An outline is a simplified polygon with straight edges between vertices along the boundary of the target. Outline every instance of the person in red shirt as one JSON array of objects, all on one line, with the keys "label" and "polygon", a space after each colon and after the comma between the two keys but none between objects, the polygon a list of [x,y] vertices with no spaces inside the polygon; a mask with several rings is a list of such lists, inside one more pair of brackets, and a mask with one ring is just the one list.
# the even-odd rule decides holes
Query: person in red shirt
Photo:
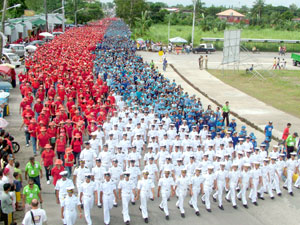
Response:
[{"label": "person in red shirt", "polygon": [[50,122],[47,131],[48,134],[50,139],[50,145],[51,143],[53,150],[55,147],[56,139],[57,127],[56,129],[55,124],[54,122]]},{"label": "person in red shirt", "polygon": [[74,151],[70,148],[67,148],[65,152],[66,154],[64,155],[65,167],[68,172],[68,178],[70,178],[72,174],[72,168],[74,164],[74,154],[72,152]]},{"label": "person in red shirt", "polygon": [[57,158],[60,159],[64,161],[64,157],[66,145],[66,141],[65,134],[60,132],[59,137],[56,141],[55,147],[55,151],[57,155]]},{"label": "person in red shirt", "polygon": [[282,139],[281,143],[284,145],[285,145],[286,140],[290,133],[289,131],[291,127],[291,123],[288,123],[286,128],[285,128],[283,132]]},{"label": "person in red shirt", "polygon": [[64,125],[64,129],[65,128],[68,139],[68,143],[70,144],[72,139],[72,135],[73,129],[72,121],[68,119],[67,121],[66,119],[66,124]]},{"label": "person in red shirt", "polygon": [[50,182],[51,170],[53,166],[55,155],[54,151],[50,148],[52,148],[50,144],[46,144],[44,148],[45,149],[42,153],[41,156],[41,160],[43,167],[44,165],[46,176],[47,183],[49,186]]},{"label": "person in red shirt", "polygon": [[49,140],[50,138],[48,134],[47,132],[46,134],[46,129],[47,128],[43,127],[40,129],[41,133],[37,136],[37,146],[39,147],[40,153],[42,153],[46,144],[49,144]]},{"label": "person in red shirt", "polygon": [[26,105],[26,107],[24,111],[22,112],[22,116],[24,119],[26,114],[30,114],[32,118],[36,115],[35,114],[31,108],[30,105]]},{"label": "person in red shirt", "polygon": [[56,186],[56,184],[57,180],[61,178],[60,172],[64,171],[64,167],[62,166],[63,162],[62,160],[58,159],[56,159],[55,162],[55,167],[53,167],[51,171],[51,175],[53,178],[53,185]]},{"label": "person in red shirt", "polygon": [[30,120],[32,119],[31,114],[27,113],[29,114],[25,114],[25,117],[24,117],[22,125],[21,124],[20,130],[24,127],[25,136],[26,142],[26,147],[29,147],[30,133],[28,131],[28,127],[30,124]]},{"label": "person in red shirt", "polygon": [[35,105],[34,106],[35,118],[37,119],[41,112],[44,106],[43,105],[41,102],[41,100],[39,97],[36,101]]},{"label": "person in red shirt", "polygon": [[37,137],[37,133],[36,131],[37,127],[36,118],[35,120],[34,118],[30,120],[30,125],[28,127],[28,131],[30,135],[30,140],[31,138],[32,145],[34,156],[37,156],[36,147]]},{"label": "person in red shirt", "polygon": [[37,79],[33,79],[32,83],[33,93],[35,97],[37,92],[37,91],[40,85],[39,81]]},{"label": "person in red shirt", "polygon": [[81,136],[79,133],[76,133],[76,134],[71,142],[71,145],[70,145],[73,150],[74,158],[75,161],[73,162],[78,165],[79,165],[79,158],[81,150],[82,143]]}]

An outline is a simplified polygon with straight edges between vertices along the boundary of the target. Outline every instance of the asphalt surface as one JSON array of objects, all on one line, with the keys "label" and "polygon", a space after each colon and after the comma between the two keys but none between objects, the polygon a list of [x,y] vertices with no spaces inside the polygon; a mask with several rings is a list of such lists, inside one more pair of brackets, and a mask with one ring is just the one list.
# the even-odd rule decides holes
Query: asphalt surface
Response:
[{"label": "asphalt surface", "polygon": [[[148,202],[149,220],[149,224],[166,224],[171,225],[187,223],[193,224],[198,223],[205,225],[218,225],[222,224],[239,225],[275,225],[279,224],[298,225],[299,221],[298,216],[300,212],[300,190],[294,190],[295,197],[289,196],[286,190],[283,190],[283,197],[275,197],[275,201],[270,199],[265,195],[266,200],[262,201],[258,201],[259,206],[254,206],[248,200],[249,209],[244,209],[241,202],[238,201],[238,209],[233,209],[230,203],[224,201],[224,211],[219,210],[216,203],[212,202],[212,213],[208,213],[199,198],[198,204],[201,216],[199,217],[196,216],[193,209],[188,206],[189,196],[186,197],[185,204],[186,218],[181,218],[179,210],[175,207],[176,197],[171,198],[169,203],[170,220],[166,222],[164,214],[158,207],[161,199],[157,199]],[[10,115],[5,118],[9,123],[7,129],[11,134],[15,136],[15,140],[19,142],[21,146],[20,152],[16,154],[16,158],[21,164],[21,168],[24,169],[29,157],[32,156],[32,147],[25,148],[25,139],[23,131],[19,129],[22,123],[22,119],[18,112],[21,96],[18,87],[11,91],[10,101],[9,99]],[[62,224],[60,217],[60,207],[56,204],[53,185],[47,185],[44,177],[42,180],[42,194],[44,202],[42,207],[46,210],[48,218],[48,225],[57,225]],[[139,206],[139,200],[136,205],[130,205],[129,210],[131,218],[131,224],[144,224],[141,214],[138,208]],[[123,224],[121,201],[119,199],[119,207],[111,209],[111,225],[116,224]],[[94,224],[103,224],[103,210],[94,206],[91,215]],[[18,224],[21,223],[23,213],[19,211],[16,215]],[[86,224],[84,219],[78,219],[76,225]],[[214,56],[218,57],[218,52]],[[37,156],[37,161],[41,158]],[[268,52],[265,57],[268,57]],[[26,182],[22,185],[25,186]]]}]

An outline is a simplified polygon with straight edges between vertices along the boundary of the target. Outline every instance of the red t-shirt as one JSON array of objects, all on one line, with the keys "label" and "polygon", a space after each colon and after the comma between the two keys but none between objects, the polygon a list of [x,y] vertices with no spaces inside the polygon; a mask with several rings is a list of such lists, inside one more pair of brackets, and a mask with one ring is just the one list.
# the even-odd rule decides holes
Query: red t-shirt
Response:
[{"label": "red t-shirt", "polygon": [[44,166],[47,166],[45,167],[52,165],[53,165],[53,159],[55,156],[55,154],[53,150],[50,150],[49,152],[45,150],[45,151],[42,152],[41,158],[43,158],[44,162]]},{"label": "red t-shirt", "polygon": [[73,151],[74,152],[78,153],[81,152],[81,141],[79,140],[72,140],[71,144]]},{"label": "red t-shirt", "polygon": [[59,139],[56,140],[57,150],[56,148],[57,152],[65,152],[65,150],[66,142],[64,138],[62,141]]},{"label": "red t-shirt", "polygon": [[64,167],[62,165],[60,169],[59,169],[55,166],[53,169],[52,167],[51,174],[53,178],[53,184],[55,187],[57,180],[61,178],[61,175],[58,174],[63,171],[64,171]]},{"label": "red t-shirt", "polygon": [[286,127],[283,132],[282,139],[285,140],[286,140],[289,134],[289,129],[290,128]]},{"label": "red t-shirt", "polygon": [[45,135],[39,134],[38,137],[39,142],[39,146],[43,147],[47,144],[49,144],[49,137],[47,133]]},{"label": "red t-shirt", "polygon": [[68,167],[72,167],[74,163],[68,163],[66,162],[68,157],[68,161],[73,161],[74,160],[74,156],[73,153],[68,154],[70,155],[65,154],[64,156],[65,162],[65,166]]}]

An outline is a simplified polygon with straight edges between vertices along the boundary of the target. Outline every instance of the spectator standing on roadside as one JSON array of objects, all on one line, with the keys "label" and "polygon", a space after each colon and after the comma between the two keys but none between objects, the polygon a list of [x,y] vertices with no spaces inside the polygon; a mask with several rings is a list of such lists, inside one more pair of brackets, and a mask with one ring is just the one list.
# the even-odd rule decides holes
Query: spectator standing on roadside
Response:
[{"label": "spectator standing on roadside", "polygon": [[46,225],[47,223],[47,217],[46,213],[44,209],[40,209],[39,206],[38,201],[37,199],[33,199],[31,202],[31,207],[32,209],[26,213],[24,218],[22,222],[22,225]]},{"label": "spectator standing on roadside", "polygon": [[206,55],[204,59],[205,64],[205,68],[207,71],[208,67],[208,55]]},{"label": "spectator standing on roadside", "polygon": [[23,208],[25,211],[25,213],[29,211],[30,209],[30,205],[33,199],[35,199],[39,200],[42,205],[42,201],[43,202],[39,187],[36,185],[32,179],[29,179],[28,181],[28,185],[25,186],[23,190],[23,205],[22,203]]},{"label": "spectator standing on roadside", "polygon": [[168,62],[166,58],[167,57],[164,57],[163,64],[163,71],[166,71],[167,66],[168,64],[167,65]]},{"label": "spectator standing on roadside", "polygon": [[38,185],[39,189],[41,189],[40,179],[43,177],[42,169],[40,164],[37,160],[36,162],[34,157],[30,157],[28,162],[25,167],[25,180],[29,179],[28,178],[28,177],[33,180],[36,185]]},{"label": "spectator standing on roadside", "polygon": [[296,133],[293,133],[291,136],[290,134],[286,140],[285,146],[287,154],[287,158],[290,158],[290,153],[291,153],[295,150],[296,140],[297,136],[298,138],[298,133],[294,132]]},{"label": "spectator standing on roadside", "polygon": [[11,184],[7,183],[3,185],[3,191],[1,197],[1,204],[2,216],[4,223],[4,225],[9,225],[12,223],[13,219],[13,199],[10,195],[9,193],[11,189]]},{"label": "spectator standing on roadside", "polygon": [[273,122],[271,121],[270,120],[267,126],[266,124],[264,131],[266,139],[269,138],[271,141],[273,126]]},{"label": "spectator standing on roadside", "polygon": [[229,124],[229,114],[230,112],[229,101],[226,101],[224,106],[222,108],[223,114],[222,112],[223,119],[224,124],[225,122],[225,118],[226,120],[226,125],[228,128]]}]

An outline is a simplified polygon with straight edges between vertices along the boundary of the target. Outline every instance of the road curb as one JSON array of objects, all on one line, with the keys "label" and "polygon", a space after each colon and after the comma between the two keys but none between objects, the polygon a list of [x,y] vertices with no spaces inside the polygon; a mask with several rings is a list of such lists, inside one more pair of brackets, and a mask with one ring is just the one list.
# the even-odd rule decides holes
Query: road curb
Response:
[{"label": "road curb", "polygon": [[[221,104],[215,99],[209,96],[208,94],[201,90],[197,87],[189,80],[178,71],[173,64],[169,64],[172,69],[187,83],[192,87],[198,92],[202,95],[209,99],[211,101],[215,104],[221,108],[222,108],[222,104]],[[264,130],[263,130],[255,124],[247,119],[241,116],[237,113],[233,111],[230,111],[230,115],[231,114],[254,129],[264,134]],[[273,135],[272,134],[272,139],[278,142],[281,140]]]}]

